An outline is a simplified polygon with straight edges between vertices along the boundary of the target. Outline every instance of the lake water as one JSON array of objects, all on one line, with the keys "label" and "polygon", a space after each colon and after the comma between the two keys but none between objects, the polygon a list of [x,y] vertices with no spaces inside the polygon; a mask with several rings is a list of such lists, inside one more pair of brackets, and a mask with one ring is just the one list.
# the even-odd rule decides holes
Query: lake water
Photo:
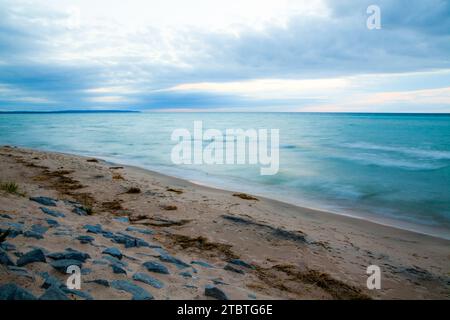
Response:
[{"label": "lake water", "polygon": [[[0,114],[0,144],[11,145],[100,157],[115,162],[135,165],[208,185],[261,195],[301,205],[359,217],[450,238],[450,115],[336,114],[270,113],[81,113],[77,114]],[[270,176],[261,176],[259,165],[173,165],[170,155],[172,148],[176,143],[170,140],[172,131],[177,128],[186,128],[192,131],[195,120],[202,120],[205,129],[212,128],[223,130],[229,128],[280,129],[280,168],[278,174]]]}]

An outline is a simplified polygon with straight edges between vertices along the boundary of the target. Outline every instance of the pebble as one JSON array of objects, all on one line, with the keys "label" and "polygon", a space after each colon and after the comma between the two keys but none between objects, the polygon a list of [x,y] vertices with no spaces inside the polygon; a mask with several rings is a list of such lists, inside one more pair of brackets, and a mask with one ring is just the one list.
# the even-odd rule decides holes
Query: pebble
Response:
[{"label": "pebble", "polygon": [[177,268],[182,269],[188,267],[190,267],[190,265],[184,262],[179,259],[167,254],[161,254],[159,257],[160,260],[166,262],[170,263],[175,264]]},{"label": "pebble", "polygon": [[228,264],[223,268],[226,270],[237,273],[241,274],[245,274],[246,273],[242,270],[231,265],[232,264]]},{"label": "pebble", "polygon": [[89,283],[95,283],[103,286],[108,287],[110,286],[108,281],[103,279],[94,279],[96,280],[86,281]]},{"label": "pebble", "polygon": [[23,236],[30,238],[34,238],[38,240],[41,239],[45,238],[44,237],[41,233],[34,232],[34,231],[29,230],[25,232],[24,231]]},{"label": "pebble", "polygon": [[126,231],[130,231],[137,232],[148,235],[152,235],[155,233],[151,230],[147,229],[143,229],[131,226],[126,228]]},{"label": "pebble", "polygon": [[84,225],[83,228],[87,230],[88,233],[100,234],[104,232],[103,231],[102,228],[100,224],[96,224],[98,225]]},{"label": "pebble", "polygon": [[118,274],[126,274],[126,270],[125,270],[120,266],[116,264],[111,264],[111,268],[112,266],[113,273]]},{"label": "pebble", "polygon": [[90,255],[67,247],[66,251],[62,252],[57,252],[48,254],[47,256],[55,260],[69,259],[76,260],[83,262],[84,262],[88,259],[90,259]]},{"label": "pebble", "polygon": [[51,226],[51,227],[55,227],[59,226],[59,224],[56,220],[50,219],[46,219],[47,224]]},{"label": "pebble", "polygon": [[191,261],[191,264],[194,264],[199,265],[206,268],[214,268],[213,266],[205,262],[196,260]]},{"label": "pebble", "polygon": [[253,268],[255,267],[250,264],[242,260],[238,259],[233,259],[229,260],[229,263],[233,264],[247,268],[251,269],[255,269]]}]

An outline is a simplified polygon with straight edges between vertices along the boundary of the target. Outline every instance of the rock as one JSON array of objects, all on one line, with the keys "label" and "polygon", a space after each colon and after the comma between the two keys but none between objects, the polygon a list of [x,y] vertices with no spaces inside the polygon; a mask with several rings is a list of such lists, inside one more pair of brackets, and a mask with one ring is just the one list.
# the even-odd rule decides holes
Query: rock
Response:
[{"label": "rock", "polygon": [[48,229],[48,227],[43,226],[39,224],[36,224],[31,226],[31,230],[37,233],[42,234],[42,235],[46,233]]},{"label": "rock", "polygon": [[98,225],[84,225],[83,228],[87,230],[88,233],[100,234],[104,232],[103,231],[102,228],[100,224],[96,224]]},{"label": "rock", "polygon": [[191,289],[197,289],[197,286],[189,284],[185,284],[184,287]]},{"label": "rock", "polygon": [[228,298],[224,292],[220,289],[212,285],[206,285],[204,294],[207,296],[220,300],[228,300]]},{"label": "rock", "polygon": [[75,260],[79,261],[84,262],[88,259],[90,259],[90,255],[70,248],[69,248],[65,250],[67,251],[61,252],[51,253],[47,255],[48,257],[53,259],[56,260],[68,259],[69,260]]},{"label": "rock", "polygon": [[0,228],[0,232],[1,234],[5,234],[7,237],[14,238],[23,233],[23,230],[24,226],[22,223],[6,222],[2,222],[2,225],[6,227],[6,229]]},{"label": "rock", "polygon": [[133,280],[142,282],[152,286],[158,289],[160,289],[164,287],[164,284],[160,281],[144,273],[135,273],[132,278],[133,278]]},{"label": "rock", "polygon": [[51,226],[52,227],[58,227],[59,225],[59,224],[56,220],[50,219],[46,219],[47,224]]},{"label": "rock", "polygon": [[152,235],[155,233],[151,230],[147,229],[143,229],[131,226],[126,228],[126,231],[129,231],[136,232],[148,235]]},{"label": "rock", "polygon": [[8,269],[9,270],[19,276],[22,276],[30,279],[34,279],[34,276],[28,272],[29,271],[25,268],[17,267],[13,266],[9,266]]},{"label": "rock", "polygon": [[184,262],[179,259],[167,254],[161,254],[159,257],[160,260],[166,262],[170,263],[175,264],[177,268],[182,269],[188,267],[190,267],[190,265]]},{"label": "rock", "polygon": [[81,270],[81,274],[83,275],[87,275],[91,273],[92,273],[92,269],[88,268],[84,268],[82,269]]},{"label": "rock", "polygon": [[17,262],[17,266],[21,267],[30,263],[39,262],[46,262],[46,260],[44,252],[40,249],[35,249],[25,254],[21,257],[19,258]]},{"label": "rock", "polygon": [[44,237],[42,234],[29,230],[25,232],[24,231],[23,236],[30,238],[34,238],[38,240],[41,239],[45,238]]},{"label": "rock", "polygon": [[229,285],[223,281],[223,280],[219,278],[216,278],[211,280],[214,284],[219,285]]},{"label": "rock", "polygon": [[4,243],[0,243],[0,248],[7,251],[11,251],[16,250],[16,246],[8,242],[2,242]]},{"label": "rock", "polygon": [[199,265],[206,268],[214,268],[213,266],[205,262],[201,261],[193,260],[195,261],[191,261],[191,264],[194,264]]},{"label": "rock", "polygon": [[255,269],[253,268],[255,267],[250,264],[239,259],[232,259],[228,261],[229,263],[243,267],[251,269]]},{"label": "rock", "polygon": [[114,218],[113,220],[124,223],[129,223],[129,218],[127,217],[117,217],[119,218]]},{"label": "rock", "polygon": [[39,300],[70,300],[68,296],[58,287],[56,286],[50,286],[45,292],[44,294],[39,297]]},{"label": "rock", "polygon": [[0,286],[0,300],[36,300],[36,297],[28,291],[14,284],[11,283]]},{"label": "rock", "polygon": [[76,206],[75,206],[72,211],[72,212],[77,214],[78,215],[82,216],[86,216],[88,215],[87,211],[84,207]]},{"label": "rock", "polygon": [[37,196],[39,197],[30,197],[29,199],[43,205],[50,206],[57,206],[56,203],[57,200],[53,199],[49,197]]},{"label": "rock", "polygon": [[59,288],[61,288],[65,286],[60,280],[53,276],[49,275],[49,273],[47,272],[44,272],[40,273],[40,274],[43,279],[44,277],[44,281],[42,285],[41,284],[41,288],[47,289],[51,287],[51,286],[55,286]]},{"label": "rock", "polygon": [[178,274],[186,278],[192,278],[192,276],[189,272],[185,271],[186,272],[182,272]]},{"label": "rock", "polygon": [[14,264],[13,262],[8,255],[3,249],[0,249],[0,264],[8,266],[13,266]]},{"label": "rock", "polygon": [[121,232],[116,233],[118,234],[113,234],[112,237],[112,241],[117,243],[124,244],[126,248],[137,247],[147,247],[151,246],[147,242],[143,240],[129,235]]},{"label": "rock", "polygon": [[110,286],[108,281],[103,279],[94,279],[96,280],[87,281],[87,283],[95,283],[103,286],[108,287]]},{"label": "rock", "polygon": [[7,219],[12,219],[11,216],[10,216],[6,214],[0,214],[0,217]]},{"label": "rock", "polygon": [[95,239],[93,237],[85,235],[81,235],[76,238],[78,240],[83,244],[91,244]]},{"label": "rock", "polygon": [[94,259],[92,263],[98,265],[107,265],[108,263],[108,262],[104,260],[100,260],[96,259],[95,261]]},{"label": "rock", "polygon": [[111,264],[111,265],[113,272],[113,273],[118,274],[127,274],[125,270],[120,266],[116,264]]},{"label": "rock", "polygon": [[152,261],[148,261],[143,264],[143,265],[147,270],[152,272],[164,274],[168,274],[170,273],[167,267],[157,262]]},{"label": "rock", "polygon": [[122,254],[120,250],[114,247],[111,247],[106,249],[101,253],[110,255],[120,260],[122,259]]},{"label": "rock", "polygon": [[89,293],[78,290],[74,290],[70,289],[65,286],[61,288],[64,293],[71,294],[78,296],[86,300],[93,300],[93,298]]},{"label": "rock", "polygon": [[103,256],[104,259],[109,261],[111,264],[115,264],[120,266],[123,267],[127,267],[128,265],[128,263],[124,261],[122,261],[112,256]]},{"label": "rock", "polygon": [[57,260],[50,263],[51,266],[62,273],[66,274],[67,270],[68,267],[74,265],[79,267],[80,269],[82,266],[82,262],[78,260],[68,259],[60,259],[62,260]]},{"label": "rock", "polygon": [[237,273],[241,274],[245,274],[246,273],[242,270],[233,266],[234,265],[228,264],[223,268],[226,270]]},{"label": "rock", "polygon": [[257,299],[256,295],[251,293],[249,293],[248,296],[249,299],[253,299],[253,300]]},{"label": "rock", "polygon": [[116,280],[111,282],[111,286],[116,289],[119,290],[125,291],[132,294],[132,299],[135,300],[149,300],[153,299],[153,297],[149,292],[127,280]]},{"label": "rock", "polygon": [[44,207],[40,207],[40,210],[44,213],[54,217],[64,217],[66,216],[62,213],[58,211],[49,209]]}]

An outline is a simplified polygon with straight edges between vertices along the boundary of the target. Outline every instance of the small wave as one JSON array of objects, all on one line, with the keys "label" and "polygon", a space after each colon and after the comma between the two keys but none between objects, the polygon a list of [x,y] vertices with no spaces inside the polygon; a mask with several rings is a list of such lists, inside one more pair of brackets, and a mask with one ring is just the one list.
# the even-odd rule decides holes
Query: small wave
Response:
[{"label": "small wave", "polygon": [[343,145],[344,147],[357,149],[374,150],[393,152],[400,153],[411,156],[421,157],[438,160],[450,160],[450,151],[434,150],[430,150],[413,148],[403,147],[385,146],[368,143],[362,142],[358,143],[348,143]]},{"label": "small wave", "polygon": [[384,157],[379,155],[369,154],[361,154],[357,155],[333,155],[334,158],[359,162],[363,164],[387,167],[394,167],[409,170],[436,170],[441,169],[447,167],[445,164],[427,163],[411,161],[400,159],[396,159],[388,157]]}]

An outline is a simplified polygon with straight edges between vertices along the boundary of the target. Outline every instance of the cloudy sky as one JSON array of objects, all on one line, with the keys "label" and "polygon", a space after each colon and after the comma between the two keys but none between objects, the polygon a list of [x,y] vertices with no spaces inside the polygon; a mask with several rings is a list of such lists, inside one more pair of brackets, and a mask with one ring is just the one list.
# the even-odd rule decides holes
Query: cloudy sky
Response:
[{"label": "cloudy sky", "polygon": [[[200,0],[126,0],[0,0],[0,110],[121,109],[171,111],[339,111],[386,112],[450,112],[450,0],[351,0],[232,0],[222,1]],[[377,4],[381,10],[381,29],[369,30],[366,25],[367,6]]]}]

